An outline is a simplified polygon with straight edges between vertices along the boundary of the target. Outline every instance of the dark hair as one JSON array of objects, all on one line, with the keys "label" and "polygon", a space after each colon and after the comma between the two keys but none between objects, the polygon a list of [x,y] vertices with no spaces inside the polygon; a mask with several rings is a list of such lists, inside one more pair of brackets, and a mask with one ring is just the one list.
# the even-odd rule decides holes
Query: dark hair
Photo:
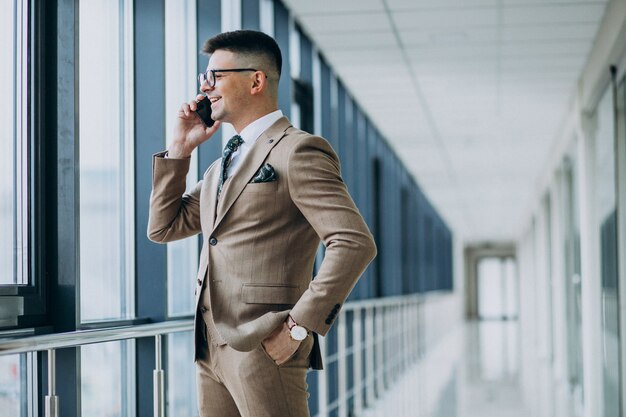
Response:
[{"label": "dark hair", "polygon": [[277,71],[280,77],[282,64],[282,56],[279,46],[273,38],[263,32],[248,30],[236,30],[238,31],[225,32],[217,35],[207,40],[202,47],[202,52],[206,54],[211,54],[218,50],[226,50],[235,53],[239,53],[246,54],[246,53],[262,55],[275,64]]}]

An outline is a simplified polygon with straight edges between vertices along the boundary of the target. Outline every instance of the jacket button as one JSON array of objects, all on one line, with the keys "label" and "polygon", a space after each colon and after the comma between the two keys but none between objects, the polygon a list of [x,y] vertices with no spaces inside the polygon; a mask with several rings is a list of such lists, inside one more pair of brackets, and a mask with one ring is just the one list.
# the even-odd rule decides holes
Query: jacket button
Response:
[{"label": "jacket button", "polygon": [[201,279],[197,279],[197,282],[198,286],[202,286],[202,282]]},{"label": "jacket button", "polygon": [[218,241],[215,237],[211,237],[209,240],[209,243],[211,246],[215,246],[218,242]]}]

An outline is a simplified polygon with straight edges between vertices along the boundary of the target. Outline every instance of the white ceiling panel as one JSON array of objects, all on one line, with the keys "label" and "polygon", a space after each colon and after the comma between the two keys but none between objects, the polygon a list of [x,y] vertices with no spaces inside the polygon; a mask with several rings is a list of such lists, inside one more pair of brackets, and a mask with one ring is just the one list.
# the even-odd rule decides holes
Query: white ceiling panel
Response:
[{"label": "white ceiling panel", "polygon": [[408,53],[410,58],[419,61],[434,59],[445,57],[452,57],[457,59],[470,58],[495,58],[498,53],[498,47],[494,44],[479,44],[466,43],[462,44],[432,45],[405,47]]},{"label": "white ceiling panel", "polygon": [[558,25],[539,25],[533,24],[529,25],[507,26],[503,27],[501,31],[502,41],[505,43],[519,41],[528,41],[532,40],[537,41],[574,40],[587,40],[592,41],[597,29],[597,24],[593,23],[576,23],[578,24]]},{"label": "white ceiling panel", "polygon": [[373,32],[365,31],[363,32],[353,32],[339,33],[323,34],[318,37],[318,41],[323,50],[328,48],[337,49],[367,48],[396,47],[397,45],[395,36],[389,32]]},{"label": "white ceiling panel", "polygon": [[342,14],[314,15],[306,15],[302,16],[301,20],[304,26],[309,29],[314,28],[315,31],[321,33],[328,32],[335,33],[350,32],[354,30],[360,31],[377,30],[391,31],[391,26],[386,14],[373,12],[371,13],[363,13],[359,12],[351,15]]},{"label": "white ceiling panel", "polygon": [[447,29],[451,28],[458,30],[465,27],[488,26],[494,26],[497,22],[497,12],[495,8],[452,8],[440,10],[430,10],[410,11],[402,10],[392,14],[395,23],[400,30],[407,28],[434,29]]},{"label": "white ceiling panel", "polygon": [[[401,60],[402,55],[400,49],[396,47],[391,47],[376,51],[376,54],[367,51],[339,50],[330,49],[325,51],[325,55],[331,62],[339,64],[344,63],[348,63],[351,65],[362,65],[364,69],[369,63],[377,62],[379,67],[385,68],[384,62],[396,62]],[[342,75],[340,71],[338,75]]]},{"label": "white ceiling panel", "polygon": [[509,241],[515,239],[539,175],[546,162],[590,51],[607,1],[550,0],[343,0],[312,2],[288,0],[297,19],[311,36],[348,90],[405,164],[429,199],[455,231],[469,241]]},{"label": "white ceiling panel", "polygon": [[566,3],[554,5],[544,3],[539,5],[505,7],[502,12],[502,23],[504,27],[509,26],[535,24],[547,24],[551,25],[558,24],[598,23],[604,13],[605,5],[601,3],[592,4],[586,3],[587,4]]},{"label": "white ceiling panel", "polygon": [[313,1],[293,0],[284,0],[287,6],[298,11],[301,16],[313,14],[320,14],[324,15],[333,14],[348,14],[348,18],[356,10],[363,12],[370,12],[375,11],[382,12],[384,8],[382,0],[317,0]]},{"label": "white ceiling panel", "polygon": [[[517,6],[540,5],[545,5],[547,2],[547,0],[501,0],[504,6]],[[598,4],[605,4],[607,0],[549,0],[549,4],[567,4],[571,5],[580,4],[587,4],[591,3]]]},{"label": "white ceiling panel", "polygon": [[495,77],[498,66],[495,59],[492,61],[475,61],[467,60],[458,60],[443,62],[440,60],[434,62],[427,60],[413,60],[410,65],[414,70],[414,74],[420,78],[424,76],[429,77],[434,76],[455,78],[460,77],[464,77],[470,79],[475,76],[480,76],[484,74]]},{"label": "white ceiling panel", "polygon": [[509,43],[501,45],[498,49],[502,57],[519,57],[548,56],[553,59],[558,59],[560,55],[581,55],[586,56],[591,46],[590,40],[562,40],[560,41],[546,41],[538,42],[534,41],[517,43],[513,44]]},{"label": "white ceiling panel", "polygon": [[565,69],[570,70],[581,69],[586,59],[586,53],[584,54],[577,54],[565,55],[561,54],[557,57],[545,56],[529,56],[523,57],[517,56],[501,57],[499,65],[501,70],[509,73],[518,71],[524,73],[528,71],[549,71],[553,70],[558,71]]},{"label": "white ceiling panel", "polygon": [[392,10],[404,10],[427,9],[447,9],[445,10],[472,7],[495,7],[498,0],[439,0],[435,2],[431,0],[385,0]]}]

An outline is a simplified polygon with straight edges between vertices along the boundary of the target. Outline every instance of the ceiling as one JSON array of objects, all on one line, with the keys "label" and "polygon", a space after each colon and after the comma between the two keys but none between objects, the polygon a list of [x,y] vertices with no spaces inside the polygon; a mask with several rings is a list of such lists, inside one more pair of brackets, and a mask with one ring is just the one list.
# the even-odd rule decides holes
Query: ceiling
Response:
[{"label": "ceiling", "polygon": [[509,242],[518,239],[530,203],[535,199],[535,186],[548,160],[549,152],[565,116],[604,13],[607,1],[525,0],[284,0],[305,32],[313,39],[345,86],[396,151],[444,219],[465,242]]}]

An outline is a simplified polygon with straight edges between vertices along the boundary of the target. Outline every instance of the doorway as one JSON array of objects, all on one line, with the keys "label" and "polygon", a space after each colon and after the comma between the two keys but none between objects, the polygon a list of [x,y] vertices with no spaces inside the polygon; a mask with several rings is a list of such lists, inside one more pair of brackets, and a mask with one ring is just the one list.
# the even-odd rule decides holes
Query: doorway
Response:
[{"label": "doorway", "polygon": [[511,257],[497,257],[485,257],[478,260],[476,267],[477,271],[478,317],[481,320],[515,320],[518,318],[516,261]]},{"label": "doorway", "polygon": [[465,247],[465,295],[466,317],[470,320],[516,320],[519,315],[519,287],[518,270],[515,245],[511,244],[485,245]]}]

